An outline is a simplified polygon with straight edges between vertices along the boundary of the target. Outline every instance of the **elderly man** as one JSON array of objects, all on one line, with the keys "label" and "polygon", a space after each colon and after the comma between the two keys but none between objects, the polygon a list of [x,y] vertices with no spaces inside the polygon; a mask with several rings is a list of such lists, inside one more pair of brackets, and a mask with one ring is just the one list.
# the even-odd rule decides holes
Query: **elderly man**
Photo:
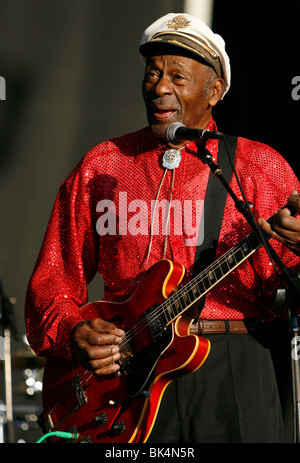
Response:
[{"label": "elderly man", "polygon": [[[197,143],[187,140],[166,140],[166,130],[172,122],[179,122],[190,128],[217,130],[211,110],[224,96],[230,87],[230,66],[223,40],[198,19],[187,14],[167,14],[144,31],[139,50],[145,62],[143,92],[149,127],[99,144],[87,154],[60,188],[41,251],[28,288],[26,311],[28,339],[38,355],[72,362],[77,355],[85,369],[92,371],[95,378],[110,378],[124,372],[120,346],[127,329],[102,316],[84,316],[79,308],[87,303],[87,285],[99,271],[105,282],[105,301],[121,304],[133,294],[148,269],[162,259],[180,263],[186,270],[184,284],[192,278],[198,237],[195,219],[202,212],[210,176],[210,168],[199,159]],[[150,442],[280,442],[283,437],[282,417],[273,366],[268,347],[267,328],[275,316],[272,305],[278,281],[264,248],[260,248],[233,271],[206,295],[205,305],[199,307],[199,323],[190,325],[191,331],[210,341],[210,351],[204,363],[193,372],[174,379],[163,394],[158,413],[145,439]],[[292,217],[288,208],[281,208],[288,202],[300,212],[299,182],[283,158],[271,148],[260,143],[238,137],[235,152],[235,169],[248,201],[253,204],[252,211],[262,228],[271,235],[274,248],[286,265],[298,270],[299,264],[300,219]],[[219,258],[244,239],[251,229],[228,195],[225,201],[215,259]],[[205,146],[215,161],[219,161],[221,141],[209,138]],[[158,201],[165,201],[165,221],[159,222]],[[233,175],[230,184],[236,195],[241,198],[237,179]],[[172,207],[176,203],[182,206],[181,224]],[[215,196],[213,212],[217,212],[219,199]],[[212,232],[204,222],[204,237]],[[144,297],[151,293],[149,280]],[[270,225],[266,220],[278,211]],[[101,425],[105,424],[106,414],[102,414]],[[123,314],[116,308],[116,317]]]}]

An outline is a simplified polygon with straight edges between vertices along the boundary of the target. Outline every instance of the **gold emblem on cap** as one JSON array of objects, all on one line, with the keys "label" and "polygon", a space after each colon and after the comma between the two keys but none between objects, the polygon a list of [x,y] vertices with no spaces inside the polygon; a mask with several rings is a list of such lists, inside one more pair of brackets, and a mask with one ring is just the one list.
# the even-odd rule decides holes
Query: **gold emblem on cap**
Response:
[{"label": "gold emblem on cap", "polygon": [[188,20],[185,16],[181,15],[177,15],[179,16],[176,16],[171,20],[167,23],[168,28],[172,29],[176,29],[188,27],[190,24],[190,20]]}]

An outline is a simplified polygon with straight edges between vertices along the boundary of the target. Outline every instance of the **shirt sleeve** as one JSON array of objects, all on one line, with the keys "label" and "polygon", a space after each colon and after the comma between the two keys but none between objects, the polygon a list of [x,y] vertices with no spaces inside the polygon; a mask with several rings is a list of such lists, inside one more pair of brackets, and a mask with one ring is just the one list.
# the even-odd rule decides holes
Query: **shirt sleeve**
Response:
[{"label": "shirt sleeve", "polygon": [[94,216],[96,209],[93,203],[93,196],[92,191],[95,186],[92,175],[88,174],[83,162],[81,162],[59,189],[37,261],[27,289],[25,308],[25,318],[28,341],[36,354],[44,357],[55,356],[70,358],[72,353],[70,342],[70,333],[75,324],[82,320],[79,308],[85,304],[88,298],[87,285],[93,278],[97,270],[98,250]]}]

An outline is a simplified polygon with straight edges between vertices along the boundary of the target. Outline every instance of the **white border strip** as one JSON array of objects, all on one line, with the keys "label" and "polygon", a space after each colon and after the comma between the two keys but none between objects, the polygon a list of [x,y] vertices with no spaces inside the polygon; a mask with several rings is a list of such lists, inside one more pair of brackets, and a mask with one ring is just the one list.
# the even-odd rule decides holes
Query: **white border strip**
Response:
[{"label": "white border strip", "polygon": [[213,13],[213,0],[185,0],[184,3],[184,12],[188,14],[190,14],[200,19],[206,24],[210,27],[212,27]]}]

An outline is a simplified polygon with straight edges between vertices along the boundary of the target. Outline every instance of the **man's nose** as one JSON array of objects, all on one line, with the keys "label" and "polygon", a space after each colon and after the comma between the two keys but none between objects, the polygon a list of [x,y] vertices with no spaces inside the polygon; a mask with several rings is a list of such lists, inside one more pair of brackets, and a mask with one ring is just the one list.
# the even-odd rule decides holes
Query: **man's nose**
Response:
[{"label": "man's nose", "polygon": [[156,84],[154,89],[157,96],[161,96],[165,94],[171,94],[172,92],[172,88],[171,83],[168,78],[167,76],[162,75]]}]

